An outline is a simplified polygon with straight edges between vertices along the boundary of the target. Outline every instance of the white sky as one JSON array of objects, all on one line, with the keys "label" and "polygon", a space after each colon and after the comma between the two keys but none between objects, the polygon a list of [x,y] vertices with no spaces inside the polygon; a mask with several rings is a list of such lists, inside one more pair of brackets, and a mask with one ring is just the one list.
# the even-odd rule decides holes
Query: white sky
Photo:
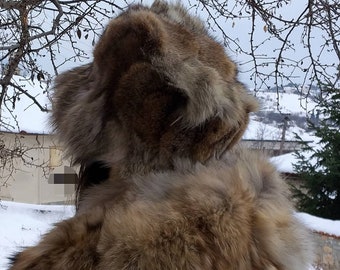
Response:
[{"label": "white sky", "polygon": [[[222,19],[217,19],[223,29],[229,36],[234,38],[243,47],[249,50],[250,46],[250,39],[251,21],[244,19],[238,19],[226,21]],[[248,87],[253,88],[253,82],[246,71],[250,68],[249,63],[251,59],[248,55],[238,54],[228,49],[227,51],[231,58],[239,64],[240,76],[240,80],[248,85]],[[292,32],[291,40],[294,40],[294,49],[288,50],[284,52],[283,56],[287,58],[291,58],[295,60],[301,59],[307,55],[307,51],[301,44],[301,30]],[[280,10],[283,15],[288,19],[295,18],[303,11],[309,0],[291,0],[288,4],[283,6]],[[258,56],[257,60],[260,65],[262,61],[261,57],[265,55],[276,58],[279,53],[272,50],[280,45],[276,39],[272,39],[259,46],[256,52]],[[90,36],[87,40],[83,37],[79,40],[74,32],[75,41],[88,55],[88,59],[83,61],[88,63],[92,58],[92,37]],[[259,44],[271,35],[263,30],[264,22],[257,18],[256,21],[256,29],[254,38],[256,43]],[[68,44],[62,44],[60,48],[60,52],[57,57],[59,64],[72,55],[72,50]],[[321,32],[314,32],[314,36],[312,49],[316,51],[320,49],[320,45],[322,45]],[[201,9],[196,10],[194,7],[188,11],[193,14],[198,14],[204,21],[207,17],[207,12]],[[83,63],[68,61],[59,71],[63,71]],[[52,72],[52,68],[48,58],[40,60],[44,68]],[[216,31],[209,31],[220,41],[222,41],[221,33],[213,23],[212,26]],[[142,3],[147,5],[151,5],[153,1],[149,0],[136,0],[127,2],[132,3]],[[267,67],[259,67],[262,72],[272,72],[274,67],[273,64]],[[194,0],[183,0],[179,2],[187,6],[198,3]],[[299,85],[303,80],[304,73],[300,72],[295,74],[301,77],[294,79]],[[324,60],[329,63],[335,60],[330,55]],[[125,2],[120,0],[115,2],[119,5],[126,6]],[[308,61],[304,59],[304,64],[307,68]],[[231,5],[233,1],[229,0],[228,3]],[[287,68],[287,75],[290,71]],[[45,22],[48,24],[52,22]],[[236,47],[231,45],[234,49]]]},{"label": "white sky", "polygon": [[[11,102],[6,103],[7,106],[2,106],[1,116],[0,131],[18,132],[23,131],[31,133],[50,133],[51,131],[48,121],[48,113],[41,111],[37,106],[33,104],[32,100],[28,97],[24,95],[20,95],[20,100],[15,101],[15,106],[14,109]],[[45,88],[45,85],[37,80],[36,79],[32,81],[28,79],[24,81],[24,78],[15,75],[14,80],[25,89],[29,91],[30,95],[34,96],[39,103],[43,106],[50,107],[50,102],[47,96],[43,92]],[[12,90],[10,86],[8,93],[10,95]]]}]

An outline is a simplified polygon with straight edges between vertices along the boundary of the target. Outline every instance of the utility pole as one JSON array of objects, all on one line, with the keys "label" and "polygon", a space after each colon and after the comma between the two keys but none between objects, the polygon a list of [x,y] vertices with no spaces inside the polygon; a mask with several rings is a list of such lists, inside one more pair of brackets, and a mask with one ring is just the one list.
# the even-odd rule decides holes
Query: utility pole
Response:
[{"label": "utility pole", "polygon": [[279,151],[279,155],[282,155],[283,150],[284,146],[285,139],[287,127],[288,127],[288,121],[290,120],[288,116],[291,114],[282,114],[284,115],[283,124],[282,134],[281,139]]}]

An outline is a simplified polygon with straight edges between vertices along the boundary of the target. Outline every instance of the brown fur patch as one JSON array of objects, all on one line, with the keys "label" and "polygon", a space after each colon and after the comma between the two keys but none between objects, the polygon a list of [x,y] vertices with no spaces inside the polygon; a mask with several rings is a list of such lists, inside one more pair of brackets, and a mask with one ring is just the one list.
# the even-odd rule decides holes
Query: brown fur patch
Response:
[{"label": "brown fur patch", "polygon": [[14,270],[44,270],[48,269],[52,270],[71,269],[87,270],[94,269],[100,259],[97,247],[103,221],[104,213],[102,208],[96,208],[92,211],[84,215],[80,215],[60,223],[52,230],[44,236],[39,245],[27,249],[17,255],[16,260],[11,269]]},{"label": "brown fur patch", "polygon": [[[220,153],[222,149],[229,149],[239,140],[245,129],[248,121],[248,113],[256,109],[257,103],[246,91],[243,85],[238,82],[236,66],[226,55],[222,46],[209,36],[197,19],[188,15],[180,6],[171,6],[158,2],[150,8],[132,8],[110,22],[94,51],[94,62],[90,65],[78,68],[60,76],[55,83],[54,109],[52,115],[52,121],[62,140],[67,144],[67,148],[75,157],[75,162],[85,162],[116,157],[118,150],[128,162],[144,159],[145,164],[135,164],[131,167],[171,167],[175,157],[185,156],[195,160],[204,161]],[[212,136],[209,127],[215,129],[218,135]],[[183,21],[178,21],[184,13]],[[68,91],[72,92],[68,99]],[[126,146],[123,150],[120,145]]]},{"label": "brown fur patch", "polygon": [[12,269],[64,269],[70,265],[74,269],[96,269],[100,270],[113,269],[228,269],[276,269],[295,270],[306,269],[312,255],[311,250],[312,244],[308,234],[292,215],[292,208],[284,193],[286,188],[276,172],[262,157],[246,151],[232,151],[220,160],[209,161],[207,166],[201,164],[181,163],[171,171],[143,176],[136,175],[128,180],[118,181],[114,178],[103,184],[87,190],[87,194],[76,217],[61,223],[45,237],[40,244],[21,253]]},{"label": "brown fur patch", "polygon": [[[256,110],[257,102],[237,79],[236,65],[225,53],[223,47],[210,36],[199,19],[188,14],[182,6],[156,1],[151,7],[133,6],[110,22],[94,51],[94,62],[64,73],[56,79],[52,121],[61,140],[65,142],[68,153],[74,156],[75,162],[83,165],[81,178],[79,208],[75,217],[60,223],[36,246],[26,249],[16,257],[11,270],[39,269],[154,270],[166,269],[239,270],[304,270],[312,260],[312,243],[304,227],[295,219],[285,185],[273,167],[263,157],[236,147],[249,121],[249,113]],[[103,175],[100,167],[88,164],[103,164],[108,166]]]}]

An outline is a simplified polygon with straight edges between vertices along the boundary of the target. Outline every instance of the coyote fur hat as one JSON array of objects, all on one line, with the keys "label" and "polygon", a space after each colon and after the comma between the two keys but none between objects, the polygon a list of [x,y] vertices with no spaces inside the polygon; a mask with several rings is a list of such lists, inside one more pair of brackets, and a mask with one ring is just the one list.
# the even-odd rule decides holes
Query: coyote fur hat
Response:
[{"label": "coyote fur hat", "polygon": [[157,1],[150,7],[140,5],[132,6],[109,23],[94,50],[93,62],[66,72],[56,79],[53,102],[52,123],[67,152],[81,168],[76,216],[59,223],[35,246],[25,249],[13,258],[12,270],[60,270],[64,269],[129,270],[156,270],[195,269],[205,270],[248,269],[306,270],[312,259],[312,242],[307,231],[294,216],[286,186],[273,166],[260,155],[240,148],[237,144],[248,124],[249,113],[256,110],[257,102],[237,79],[237,66],[226,54],[223,47],[208,32],[201,21],[188,13],[180,4],[168,4],[162,1]]}]

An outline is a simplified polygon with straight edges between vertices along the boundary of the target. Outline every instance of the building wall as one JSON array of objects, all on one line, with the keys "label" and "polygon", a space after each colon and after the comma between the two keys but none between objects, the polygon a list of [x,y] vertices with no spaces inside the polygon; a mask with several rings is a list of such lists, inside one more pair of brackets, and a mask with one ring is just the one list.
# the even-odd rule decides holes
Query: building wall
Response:
[{"label": "building wall", "polygon": [[[69,173],[70,161],[63,159],[63,152],[61,147],[53,135],[36,134],[20,134],[0,132],[0,199],[19,202],[44,204],[49,203],[62,203],[72,201],[74,196],[74,186],[68,177],[67,184],[55,184],[53,175],[64,175]],[[263,145],[259,148],[256,141],[248,141],[240,142],[246,147],[259,151],[263,151],[263,149],[272,150],[277,148],[280,142],[264,141],[260,141]],[[286,142],[286,148],[293,148],[297,145],[291,145]]]},{"label": "building wall", "polygon": [[314,234],[316,245],[316,253],[317,257],[316,262],[317,269],[330,270],[336,270],[340,269],[340,238],[338,237],[324,234],[315,232]]},{"label": "building wall", "polygon": [[249,149],[262,152],[271,157],[280,155],[293,152],[296,150],[301,148],[301,142],[297,141],[284,141],[284,143],[281,142],[283,141],[277,140],[259,140],[243,139],[240,143],[242,144],[241,145]]},{"label": "building wall", "polygon": [[70,165],[70,160],[63,160],[63,152],[53,135],[0,133],[0,139],[2,143],[2,152],[0,152],[0,199],[5,200],[27,203],[43,204],[54,203],[63,203],[73,201],[74,184],[57,184],[53,183],[55,174],[63,174]]}]

